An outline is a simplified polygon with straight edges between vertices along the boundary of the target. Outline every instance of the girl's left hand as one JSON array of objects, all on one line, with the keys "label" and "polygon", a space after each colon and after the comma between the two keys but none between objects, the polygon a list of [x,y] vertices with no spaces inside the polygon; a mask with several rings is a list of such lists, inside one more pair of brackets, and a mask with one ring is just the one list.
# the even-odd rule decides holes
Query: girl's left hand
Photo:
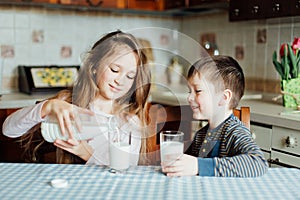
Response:
[{"label": "girl's left hand", "polygon": [[93,153],[93,149],[92,148],[87,142],[88,141],[81,140],[83,141],[79,141],[75,139],[69,139],[66,141],[65,141],[57,139],[54,141],[54,145],[73,154],[78,156],[84,160],[86,161],[91,157]]},{"label": "girl's left hand", "polygon": [[162,171],[168,176],[190,176],[197,175],[198,173],[198,162],[197,158],[186,154],[183,154],[183,155],[173,162],[171,166],[165,166],[163,162],[162,165]]}]

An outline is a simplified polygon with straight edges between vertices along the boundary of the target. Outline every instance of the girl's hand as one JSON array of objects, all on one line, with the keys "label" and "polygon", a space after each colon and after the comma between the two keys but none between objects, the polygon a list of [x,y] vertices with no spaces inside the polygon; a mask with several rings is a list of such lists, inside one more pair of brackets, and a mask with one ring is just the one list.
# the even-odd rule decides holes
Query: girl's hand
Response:
[{"label": "girl's hand", "polygon": [[177,159],[173,162],[172,161],[172,165],[168,166],[164,165],[164,163],[161,163],[162,167],[162,171],[168,176],[188,176],[197,175],[198,173],[198,162],[197,158],[186,154],[183,154],[182,156]]},{"label": "girl's hand", "polygon": [[94,113],[88,109],[82,108],[79,107],[62,100],[56,99],[53,99],[46,101],[43,106],[41,112],[41,117],[43,118],[47,116],[53,117],[56,118],[59,124],[61,131],[62,135],[66,135],[66,130],[68,134],[70,139],[74,139],[73,135],[72,122],[73,121],[75,122],[75,126],[76,126],[78,130],[81,130],[80,120],[79,117],[79,113],[91,115],[94,115]]},{"label": "girl's hand", "polygon": [[54,145],[73,154],[78,156],[84,160],[87,161],[92,155],[94,150],[92,148],[87,142],[88,141],[78,141],[74,139],[69,139],[66,141],[65,141],[57,139],[54,141]]}]

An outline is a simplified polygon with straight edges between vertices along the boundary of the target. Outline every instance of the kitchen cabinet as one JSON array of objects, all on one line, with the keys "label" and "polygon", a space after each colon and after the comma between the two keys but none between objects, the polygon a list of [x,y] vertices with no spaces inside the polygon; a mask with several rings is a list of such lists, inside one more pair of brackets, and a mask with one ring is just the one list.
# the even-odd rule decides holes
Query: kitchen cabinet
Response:
[{"label": "kitchen cabinet", "polygon": [[[1,131],[0,138],[0,162],[21,162],[22,160],[22,149],[20,148],[19,141],[18,143],[19,138],[9,138],[3,135]],[[16,111],[18,109],[0,109],[0,119],[1,129],[2,131],[2,125],[5,120],[7,116]]]},{"label": "kitchen cabinet", "polygon": [[[24,150],[21,145],[20,137],[16,138],[10,138],[3,135],[2,130],[2,125],[6,118],[12,113],[23,107],[33,105],[38,101],[40,101],[51,97],[55,94],[50,94],[28,95],[20,93],[13,94],[5,94],[1,96],[0,103],[0,126],[1,130],[0,139],[0,162],[25,162],[23,155]],[[42,149],[44,153],[42,154],[37,162],[52,163],[56,162],[55,152],[52,146],[45,143]]]},{"label": "kitchen cabinet", "polygon": [[266,7],[265,6],[266,12],[266,16],[267,18],[278,17],[282,17],[291,15],[290,4],[292,3],[286,0],[269,0],[267,2],[269,1],[269,5],[268,3]]},{"label": "kitchen cabinet", "polygon": [[299,156],[300,152],[300,146],[298,141],[300,140],[300,131],[298,130],[286,128],[274,125],[263,124],[261,123],[251,122],[250,130],[254,136],[256,142],[263,152],[265,157],[269,162],[271,167],[295,167],[300,168],[300,160]]},{"label": "kitchen cabinet", "polygon": [[185,6],[185,0],[128,0],[128,9],[148,10],[156,10],[161,11],[169,9],[180,8],[186,7]]},{"label": "kitchen cabinet", "polygon": [[225,3],[227,5],[229,1],[230,0],[188,0],[188,5],[193,7],[194,6],[209,5],[211,5],[221,3]]},{"label": "kitchen cabinet", "polygon": [[77,8],[75,7],[81,8],[88,8],[88,7],[92,8],[96,7],[101,8],[112,8],[123,9],[127,7],[127,0],[14,0],[7,2],[9,1],[0,0],[0,4],[7,5],[14,5],[25,6],[27,5],[51,7],[53,8],[55,5],[58,9],[60,5],[63,10],[64,6]]},{"label": "kitchen cabinet", "polygon": [[300,1],[298,0],[263,0],[265,1],[257,0],[246,0],[242,1],[238,0],[231,0],[229,4],[229,20],[232,21],[250,20],[257,19],[262,19],[280,17],[284,17],[298,15],[300,14]]},{"label": "kitchen cabinet", "polygon": [[229,6],[229,17],[230,21],[235,21],[246,20],[248,15],[247,16],[248,8],[248,1],[231,0]]},{"label": "kitchen cabinet", "polygon": [[[92,7],[109,8],[115,8],[122,9],[126,8],[127,4],[126,5],[126,0],[68,0],[71,2],[68,4],[75,5],[88,6]],[[62,4],[62,0],[60,1]]]},{"label": "kitchen cabinet", "polygon": [[[35,147],[39,146],[39,152],[37,152],[37,155],[31,157],[32,161],[28,161],[24,156],[24,147],[21,141],[22,137],[12,138],[6,137],[1,131],[0,138],[0,162],[10,162],[19,163],[27,162],[50,163],[56,163],[56,148],[53,144],[46,142],[40,143],[40,139],[38,135],[33,138],[32,146],[31,149],[35,148]],[[18,110],[20,108],[16,108],[10,109],[12,108],[8,109],[0,109],[0,119],[1,129],[2,131],[2,125],[6,118],[8,116],[12,113]]]},{"label": "kitchen cabinet", "polygon": [[272,126],[270,126],[258,123],[252,122],[251,121],[250,129],[254,139],[258,146],[260,147],[264,154],[265,159],[269,161],[270,161],[271,157],[272,137]]},{"label": "kitchen cabinet", "polygon": [[231,0],[229,6],[229,17],[230,21],[250,20],[253,19],[261,19],[265,18],[266,8],[266,4],[267,4],[265,0],[264,1],[258,0],[246,0],[242,1],[238,0]]},{"label": "kitchen cabinet", "polygon": [[191,0],[191,4],[189,5],[189,0],[14,0],[10,1],[0,0],[0,6],[20,6],[18,7],[26,6],[39,7],[43,8],[68,10],[89,11],[109,12],[125,14],[141,14],[163,16],[185,16],[201,14],[202,11],[215,10],[219,9],[226,10],[229,4],[229,0]]},{"label": "kitchen cabinet", "polygon": [[291,0],[290,8],[291,10],[291,15],[300,15],[300,0]]},{"label": "kitchen cabinet", "polygon": [[300,147],[299,143],[300,139],[300,131],[292,129],[280,127],[278,126],[273,126],[272,129],[272,141],[271,160],[271,164],[279,166],[295,166],[299,168],[300,168],[300,156],[299,158],[300,151]]}]

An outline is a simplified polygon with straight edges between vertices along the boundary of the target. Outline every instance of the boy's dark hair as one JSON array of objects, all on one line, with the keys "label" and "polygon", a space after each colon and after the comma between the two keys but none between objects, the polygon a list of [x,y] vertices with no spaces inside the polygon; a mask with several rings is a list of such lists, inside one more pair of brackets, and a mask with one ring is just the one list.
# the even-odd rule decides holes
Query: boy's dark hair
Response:
[{"label": "boy's dark hair", "polygon": [[244,93],[245,85],[245,80],[242,68],[241,67],[236,60],[229,56],[224,56],[220,55],[218,56],[214,56],[200,59],[193,64],[190,68],[188,72],[188,79],[197,74],[205,77],[209,81],[215,85],[216,91],[220,91],[226,89],[232,90],[232,98],[229,107],[232,109],[237,107],[240,100]]}]

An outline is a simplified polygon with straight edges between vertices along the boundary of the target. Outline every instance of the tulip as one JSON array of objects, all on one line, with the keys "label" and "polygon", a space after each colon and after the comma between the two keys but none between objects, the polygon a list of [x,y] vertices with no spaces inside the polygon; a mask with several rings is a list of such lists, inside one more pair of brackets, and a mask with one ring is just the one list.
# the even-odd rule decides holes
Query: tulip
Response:
[{"label": "tulip", "polygon": [[277,61],[277,56],[276,51],[274,51],[272,59],[273,59],[273,63],[275,67],[275,68],[280,75],[282,80],[288,80],[299,77],[300,54],[300,38],[294,38],[292,45],[288,44],[283,44],[281,45],[279,53],[281,62]]}]

